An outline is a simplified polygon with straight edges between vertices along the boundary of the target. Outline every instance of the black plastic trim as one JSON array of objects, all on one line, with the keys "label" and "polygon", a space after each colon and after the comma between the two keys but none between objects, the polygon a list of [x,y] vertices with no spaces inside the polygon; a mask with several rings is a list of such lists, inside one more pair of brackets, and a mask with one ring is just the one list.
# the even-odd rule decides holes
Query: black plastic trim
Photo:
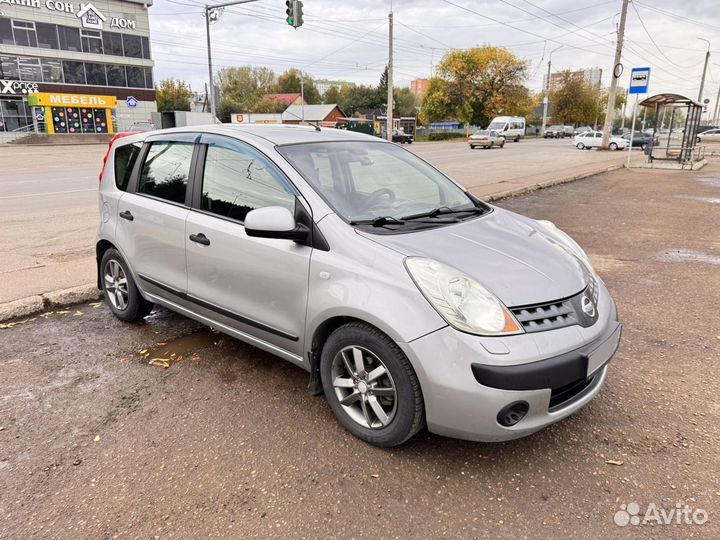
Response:
[{"label": "black plastic trim", "polygon": [[141,274],[137,274],[140,279],[181,299],[191,302],[199,306],[241,323],[295,342],[299,341],[299,337],[246,317],[193,296]]}]

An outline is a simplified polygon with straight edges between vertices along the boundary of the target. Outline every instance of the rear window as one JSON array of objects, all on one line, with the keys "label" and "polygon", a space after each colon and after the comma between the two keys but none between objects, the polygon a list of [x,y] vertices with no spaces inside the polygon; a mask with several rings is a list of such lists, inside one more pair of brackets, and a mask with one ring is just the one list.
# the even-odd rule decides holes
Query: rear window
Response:
[{"label": "rear window", "polygon": [[128,186],[131,175],[141,148],[141,143],[133,143],[117,147],[114,156],[114,170],[115,182],[118,189],[122,191],[126,191]]}]

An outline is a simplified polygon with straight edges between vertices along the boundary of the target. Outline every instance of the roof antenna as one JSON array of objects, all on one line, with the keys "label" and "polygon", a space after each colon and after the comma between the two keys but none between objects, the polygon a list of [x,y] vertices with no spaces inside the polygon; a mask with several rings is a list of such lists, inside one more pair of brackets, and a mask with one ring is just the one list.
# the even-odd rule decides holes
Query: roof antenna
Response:
[{"label": "roof antenna", "polygon": [[316,123],[306,121],[305,123],[315,128],[316,131],[320,132],[321,130],[320,126]]}]

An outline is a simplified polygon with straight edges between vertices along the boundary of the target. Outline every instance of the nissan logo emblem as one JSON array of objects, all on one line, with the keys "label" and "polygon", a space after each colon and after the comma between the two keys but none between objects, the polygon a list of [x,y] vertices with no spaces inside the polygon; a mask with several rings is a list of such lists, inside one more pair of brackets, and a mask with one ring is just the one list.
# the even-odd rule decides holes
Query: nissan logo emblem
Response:
[{"label": "nissan logo emblem", "polygon": [[596,312],[595,306],[591,299],[584,295],[581,299],[581,304],[582,310],[586,315],[590,317],[594,317]]}]

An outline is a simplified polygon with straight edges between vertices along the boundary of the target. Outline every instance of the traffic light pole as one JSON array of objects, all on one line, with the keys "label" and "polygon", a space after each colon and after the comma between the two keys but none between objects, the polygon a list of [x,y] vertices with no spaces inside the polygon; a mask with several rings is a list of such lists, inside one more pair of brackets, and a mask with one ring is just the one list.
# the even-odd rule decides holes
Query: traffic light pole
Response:
[{"label": "traffic light pole", "polygon": [[621,15],[617,36],[616,48],[610,86],[608,93],[608,100],[603,130],[603,135],[601,145],[601,149],[608,149],[613,125],[615,108],[615,99],[618,79],[620,75],[617,70],[621,63],[621,59],[625,29],[629,0],[623,0]]},{"label": "traffic light pole", "polygon": [[204,15],[206,22],[206,35],[207,43],[208,65],[209,84],[208,93],[208,99],[213,123],[216,123],[216,107],[214,86],[212,60],[211,46],[210,29],[211,18],[216,16],[217,10],[226,7],[253,2],[259,0],[237,0],[232,2],[210,5],[205,5],[204,10]]},{"label": "traffic light pole", "polygon": [[386,136],[388,141],[392,142],[393,127],[393,44],[393,14],[390,10],[389,17],[389,47],[388,68],[387,83],[388,87],[387,102],[386,129]]}]

